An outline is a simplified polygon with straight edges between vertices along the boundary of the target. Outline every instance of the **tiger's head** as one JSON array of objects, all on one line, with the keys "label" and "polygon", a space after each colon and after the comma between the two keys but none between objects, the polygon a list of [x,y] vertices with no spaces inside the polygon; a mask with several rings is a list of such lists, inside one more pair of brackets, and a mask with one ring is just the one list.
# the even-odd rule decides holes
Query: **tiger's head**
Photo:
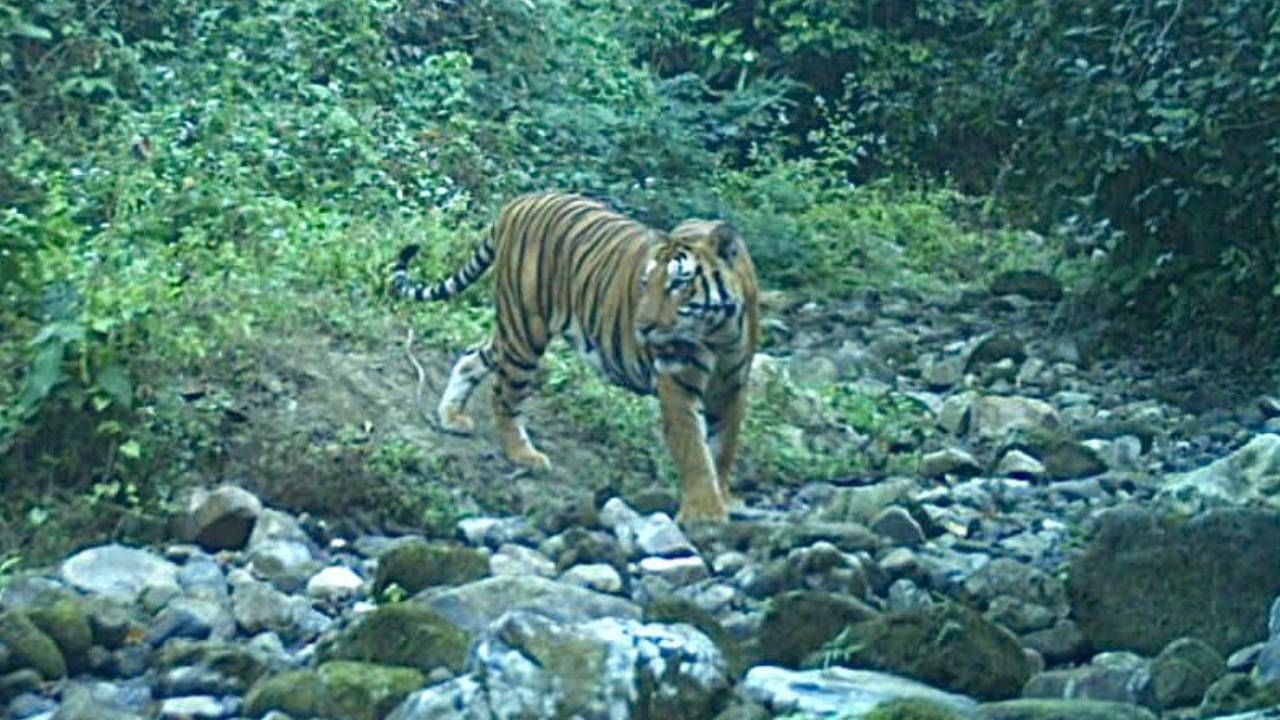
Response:
[{"label": "tiger's head", "polygon": [[658,238],[640,278],[640,299],[636,309],[635,332],[640,344],[659,345],[677,342],[698,342],[711,339],[738,326],[737,319],[744,309],[742,281],[738,263],[745,250],[735,229],[724,221],[688,220],[679,224],[668,234]]}]

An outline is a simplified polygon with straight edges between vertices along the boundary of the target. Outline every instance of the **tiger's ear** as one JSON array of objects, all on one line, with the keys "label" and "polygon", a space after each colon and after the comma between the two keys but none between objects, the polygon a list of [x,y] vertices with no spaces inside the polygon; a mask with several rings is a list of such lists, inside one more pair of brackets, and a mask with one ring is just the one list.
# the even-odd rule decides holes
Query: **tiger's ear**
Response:
[{"label": "tiger's ear", "polygon": [[711,234],[711,240],[716,250],[717,255],[727,262],[732,263],[736,260],[741,250],[741,242],[735,228],[727,222],[719,222]]}]

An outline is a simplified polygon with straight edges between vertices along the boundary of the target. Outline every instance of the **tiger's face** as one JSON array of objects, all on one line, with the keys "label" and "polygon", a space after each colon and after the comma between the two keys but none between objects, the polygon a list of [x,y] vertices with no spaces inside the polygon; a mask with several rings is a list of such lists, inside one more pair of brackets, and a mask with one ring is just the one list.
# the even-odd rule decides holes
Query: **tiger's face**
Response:
[{"label": "tiger's face", "polygon": [[726,328],[733,329],[743,309],[741,280],[736,265],[742,249],[741,242],[734,229],[726,222],[691,220],[681,223],[657,245],[641,277],[641,296],[636,312],[635,332],[640,344],[660,345],[678,342],[696,342],[713,338]]}]

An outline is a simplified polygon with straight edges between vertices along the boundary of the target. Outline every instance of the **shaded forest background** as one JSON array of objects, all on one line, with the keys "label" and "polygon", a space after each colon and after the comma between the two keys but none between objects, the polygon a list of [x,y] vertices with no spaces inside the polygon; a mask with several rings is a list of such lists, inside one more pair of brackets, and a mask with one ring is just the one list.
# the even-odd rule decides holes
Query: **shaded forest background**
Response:
[{"label": "shaded forest background", "polygon": [[[427,243],[423,274],[442,273],[464,256],[497,205],[521,191],[555,187],[590,192],[656,225],[694,214],[730,217],[743,229],[768,287],[830,301],[868,287],[938,288],[980,282],[996,270],[1033,268],[1055,273],[1081,298],[1082,322],[1106,321],[1106,351],[1266,373],[1276,370],[1280,297],[1280,5],[1252,1],[1090,0],[1068,3],[1013,0],[761,0],[625,2],[621,0],[46,0],[0,1],[0,475],[10,542],[20,544],[69,504],[84,508],[82,525],[144,521],[148,511],[215,465],[227,424],[238,421],[226,386],[254,363],[258,352],[309,331],[354,348],[387,341],[394,311],[383,295],[386,266],[402,241]],[[452,348],[475,339],[487,316],[482,294],[426,325],[421,342]],[[391,469],[400,463],[393,451],[371,459]]]}]

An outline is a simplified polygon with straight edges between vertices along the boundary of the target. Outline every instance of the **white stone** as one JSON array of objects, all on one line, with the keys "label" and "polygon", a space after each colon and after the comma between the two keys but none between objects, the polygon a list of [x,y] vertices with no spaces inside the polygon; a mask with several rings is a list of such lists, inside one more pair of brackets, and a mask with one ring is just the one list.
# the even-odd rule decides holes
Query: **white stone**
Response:
[{"label": "white stone", "polygon": [[549,578],[555,575],[555,564],[549,559],[537,551],[524,546],[509,543],[502,545],[499,549],[490,559],[490,571],[492,575],[535,575]]},{"label": "white stone", "polygon": [[610,565],[602,563],[577,564],[565,571],[560,577],[561,581],[596,591],[608,593],[617,593],[621,591],[623,586],[622,578],[615,568]]},{"label": "white stone", "polygon": [[306,585],[306,594],[310,597],[326,600],[339,600],[353,596],[358,593],[362,586],[364,581],[357,573],[345,566],[338,565],[324,568],[309,579]]},{"label": "white stone", "polygon": [[640,561],[639,568],[643,574],[659,578],[678,587],[688,585],[699,581],[708,578],[710,574],[705,562],[698,556],[673,558],[648,557]]}]

